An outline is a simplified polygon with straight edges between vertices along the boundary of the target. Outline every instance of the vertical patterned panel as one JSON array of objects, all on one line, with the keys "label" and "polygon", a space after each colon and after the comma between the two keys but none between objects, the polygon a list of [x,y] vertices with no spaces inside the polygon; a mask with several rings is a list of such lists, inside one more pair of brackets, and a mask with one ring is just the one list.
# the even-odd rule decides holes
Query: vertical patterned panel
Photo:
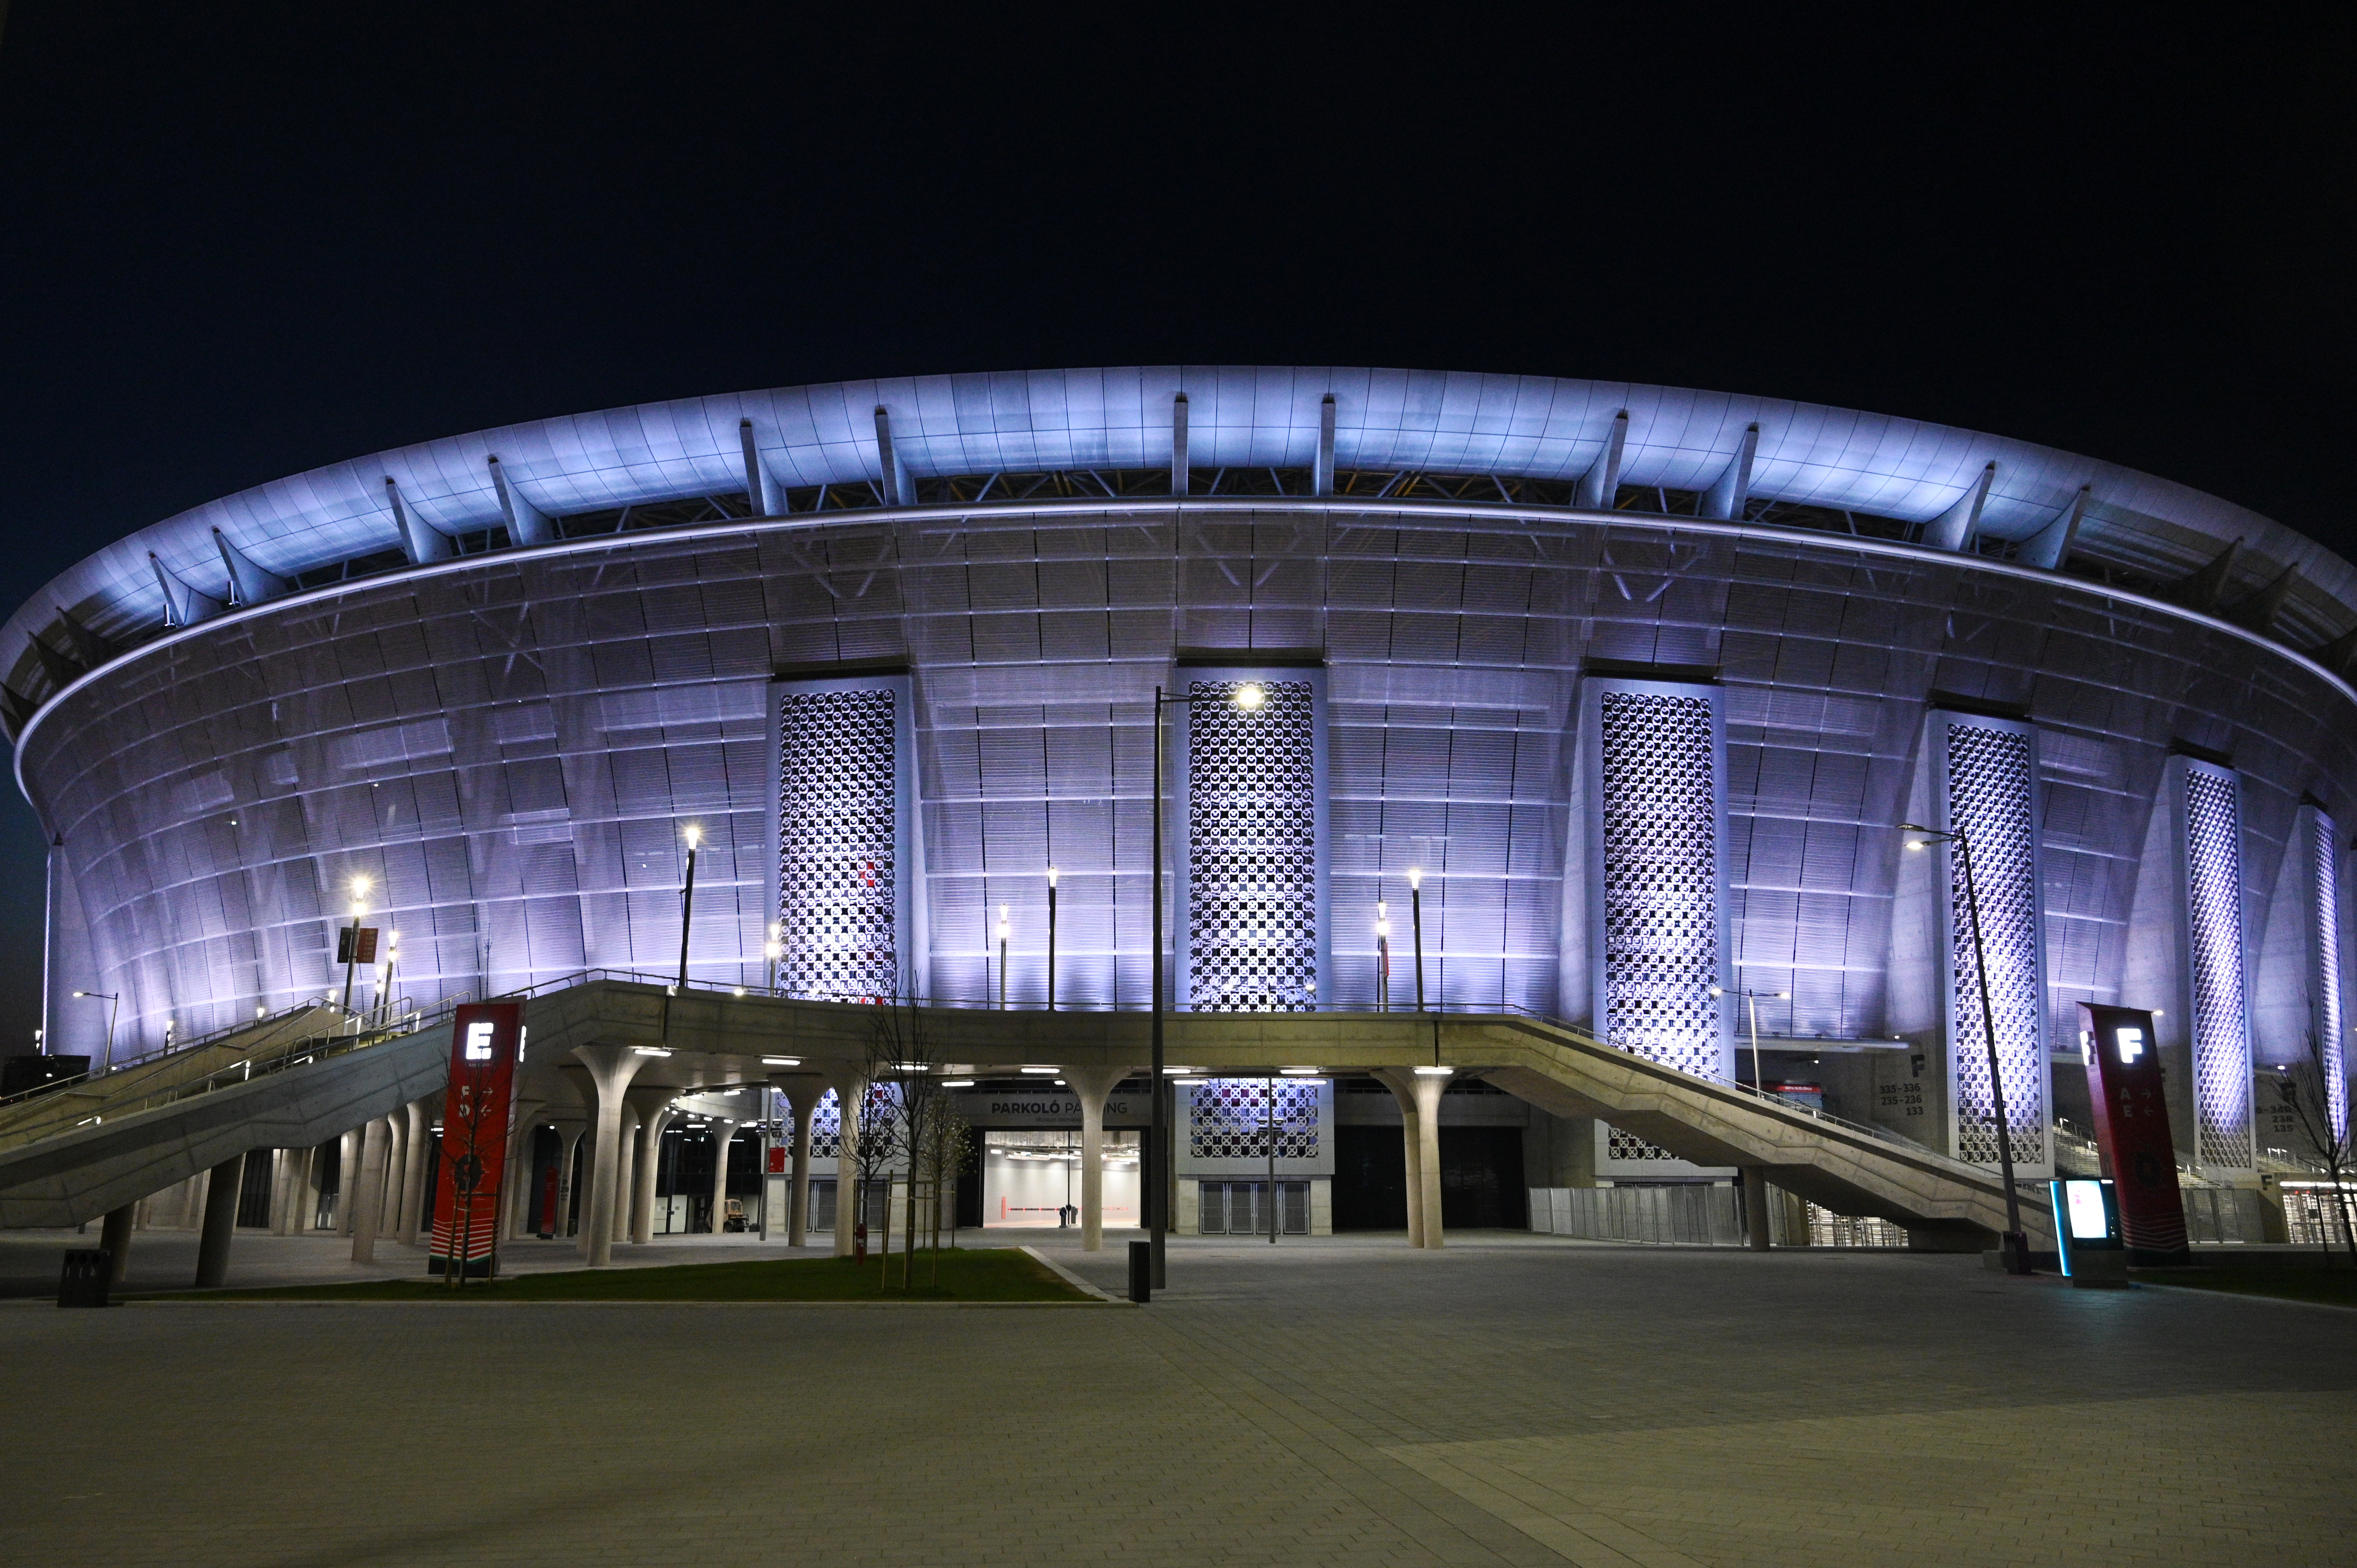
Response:
[{"label": "vertical patterned panel", "polygon": [[2330,1123],[2336,1132],[2345,1132],[2347,1122],[2347,1070],[2342,1017],[2337,832],[2332,819],[2320,810],[2310,812],[2311,925],[2313,961],[2314,1026],[2321,1050]]},{"label": "vertical patterned panel", "polygon": [[1262,680],[1265,699],[1257,710],[1239,709],[1232,700],[1243,680],[1190,682],[1193,708],[1188,733],[1189,894],[1188,921],[1189,1001],[1194,1009],[1216,1011],[1308,1011],[1318,1005],[1318,955],[1313,687],[1306,681]]},{"label": "vertical patterned panel", "polygon": [[793,993],[858,997],[894,994],[899,985],[896,930],[897,693],[888,687],[864,690],[788,693],[782,700],[780,859],[780,918],[785,930],[784,985]]},{"label": "vertical patterned panel", "polygon": [[1970,853],[1948,854],[1949,1017],[1955,1061],[1957,1157],[1972,1164],[1998,1163],[1987,1024],[1994,1019],[2012,1159],[2018,1167],[2047,1165],[2046,1064],[2031,736],[2026,726],[1943,714],[1943,782],[1948,831],[1964,836]]},{"label": "vertical patterned panel", "polygon": [[2205,1165],[2247,1170],[2253,1164],[2249,1031],[2243,936],[2241,825],[2238,779],[2233,773],[2199,763],[2189,763],[2185,773],[2184,823],[2191,983],[2196,1160]]},{"label": "vertical patterned panel", "polygon": [[1687,1072],[1714,1076],[1722,1069],[1721,1001],[1709,993],[1721,976],[1719,798],[1711,698],[1706,693],[1633,689],[1600,693],[1597,747],[1602,843],[1598,877],[1603,926],[1601,1012],[1606,1040],[1622,1049]]}]

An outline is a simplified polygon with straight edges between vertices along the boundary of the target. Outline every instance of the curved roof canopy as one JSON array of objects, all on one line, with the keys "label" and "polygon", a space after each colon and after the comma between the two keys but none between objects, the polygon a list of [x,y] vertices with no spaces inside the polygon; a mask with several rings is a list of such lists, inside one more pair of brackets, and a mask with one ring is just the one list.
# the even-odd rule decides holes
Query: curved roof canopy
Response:
[{"label": "curved roof canopy", "polygon": [[[1573,483],[1572,504],[1739,519],[1775,503],[1896,520],[1925,543],[2061,568],[2069,551],[2164,584],[2186,580],[2209,610],[2264,602],[2265,623],[2295,645],[2341,639],[2357,605],[2357,570],[2318,543],[2241,507],[2137,471],[2001,436],[1809,403],[1680,389],[1529,376],[1371,369],[1170,366],[1027,371],[862,381],[689,399],[524,423],[351,459],[224,497],[136,532],[71,567],[14,614],[1,638],[16,717],[115,644],[287,591],[300,575],[393,552],[414,563],[452,554],[457,538],[502,528],[511,548],[558,537],[557,517],[699,497],[748,496],[747,512],[788,511],[790,490],[861,486],[859,505],[909,501],[930,478],[1166,468],[1179,449],[1193,474],[1250,469],[1441,474]],[[1658,501],[1628,489],[1692,494]]]}]

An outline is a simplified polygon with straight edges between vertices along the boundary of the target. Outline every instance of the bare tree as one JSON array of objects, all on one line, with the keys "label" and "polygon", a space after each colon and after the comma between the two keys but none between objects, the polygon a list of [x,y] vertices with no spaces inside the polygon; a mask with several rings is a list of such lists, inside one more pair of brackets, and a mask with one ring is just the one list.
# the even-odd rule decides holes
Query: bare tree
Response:
[{"label": "bare tree", "polygon": [[937,1230],[937,1223],[920,1227],[920,1200],[938,1209],[941,1186],[940,1144],[944,1119],[951,1116],[947,1090],[943,1089],[939,1047],[913,984],[904,982],[899,994],[879,1008],[871,1031],[868,1053],[873,1071],[896,1087],[897,1151],[907,1157],[901,1288],[910,1288],[920,1229]]},{"label": "bare tree", "polygon": [[2352,1228],[2349,1197],[2342,1187],[2357,1157],[2346,1115],[2336,1121],[2329,1067],[2320,1037],[2312,1031],[2306,1037],[2306,1057],[2274,1076],[2280,1104],[2291,1115],[2308,1152],[2324,1170],[2330,1184],[2330,1215],[2322,1218],[2323,1245],[2329,1254],[2332,1220],[2336,1217],[2353,1267],[2357,1267],[2357,1228]]},{"label": "bare tree", "polygon": [[890,1185],[894,1170],[906,1148],[907,1124],[898,1082],[899,1072],[895,1016],[899,1010],[896,1003],[878,1003],[865,1049],[865,1077],[869,1088],[859,1115],[856,1161],[857,1175],[854,1218],[846,1219],[838,1214],[837,1225],[865,1223],[867,1193],[880,1181],[886,1197],[881,1208],[885,1221],[878,1245],[885,1280],[888,1282],[891,1223]]}]

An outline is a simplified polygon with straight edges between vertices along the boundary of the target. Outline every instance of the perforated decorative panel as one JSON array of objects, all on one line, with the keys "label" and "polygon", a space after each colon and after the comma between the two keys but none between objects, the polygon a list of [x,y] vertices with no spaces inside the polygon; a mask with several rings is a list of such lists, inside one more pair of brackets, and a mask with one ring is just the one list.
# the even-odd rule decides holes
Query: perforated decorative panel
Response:
[{"label": "perforated decorative panel", "polygon": [[2250,1057],[2243,932],[2239,782],[2233,773],[2194,762],[2186,768],[2184,805],[2189,931],[2190,940],[2196,1160],[2206,1166],[2245,1169],[2253,1165]]},{"label": "perforated decorative panel", "polygon": [[[831,1089],[823,1093],[812,1114],[812,1159],[839,1159],[841,1153],[841,1108],[837,1092]],[[882,1125],[879,1118],[887,1117],[896,1109],[895,1090],[890,1084],[871,1083],[866,1092],[867,1127]]]},{"label": "perforated decorative panel", "polygon": [[1318,1083],[1315,1080],[1276,1079],[1272,1112],[1269,1079],[1221,1079],[1191,1086],[1189,1093],[1189,1155],[1199,1159],[1268,1158],[1271,1117],[1276,1134],[1275,1158],[1282,1160],[1315,1160],[1318,1155]]},{"label": "perforated decorative panel", "polygon": [[1608,1157],[1613,1160],[1671,1160],[1676,1157],[1668,1151],[1620,1128],[1608,1124]]},{"label": "perforated decorative panel", "polygon": [[1605,690],[1599,696],[1598,759],[1601,813],[1602,1018],[1605,1039],[1624,1050],[1687,1072],[1715,1076],[1721,1069],[1722,1027],[1719,1000],[1709,993],[1721,974],[1718,811],[1712,704],[1707,693]]},{"label": "perforated decorative panel", "polygon": [[783,927],[782,983],[792,994],[856,998],[890,995],[897,988],[897,693],[889,688],[789,693],[782,697],[779,916]]},{"label": "perforated decorative panel", "polygon": [[2311,876],[2311,927],[2314,970],[2315,1026],[2323,1058],[2327,1108],[2331,1126],[2339,1133],[2347,1129],[2347,1073],[2342,1013],[2336,829],[2332,819],[2321,811],[2311,811],[2309,843]]},{"label": "perforated decorative panel", "polygon": [[1244,681],[1190,682],[1193,703],[1189,731],[1189,997],[1191,1007],[1211,1011],[1308,1011],[1318,1005],[1318,953],[1313,687],[1306,681],[1260,680],[1265,700],[1254,711],[1238,708],[1232,699]]},{"label": "perforated decorative panel", "polygon": [[[2041,975],[2031,733],[2025,727],[1951,715],[1944,718],[1944,781],[1948,831],[1964,835],[1970,855],[1951,847],[1948,861],[1949,1015],[1954,1056],[1957,1157],[1970,1163],[1998,1164],[1986,1022],[1994,1019],[2012,1159],[2017,1166],[2042,1166],[2048,1162],[2043,984]],[[1977,895],[1979,941],[1975,940],[1974,896]],[[1986,1015],[1981,990],[1986,960]]]}]

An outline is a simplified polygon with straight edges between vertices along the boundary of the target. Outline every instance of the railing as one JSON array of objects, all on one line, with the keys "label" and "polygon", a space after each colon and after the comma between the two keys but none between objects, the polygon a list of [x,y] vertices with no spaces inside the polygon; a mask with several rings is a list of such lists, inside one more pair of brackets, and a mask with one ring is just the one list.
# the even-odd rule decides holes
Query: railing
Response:
[{"label": "railing", "polygon": [[217,1030],[167,1049],[107,1064],[103,1069],[54,1080],[0,1099],[0,1111],[47,1095],[70,1091],[76,1087],[182,1059],[193,1053],[213,1047],[235,1036],[268,1027],[272,1024],[326,1004],[325,997],[317,997]]},{"label": "railing", "polygon": [[472,999],[469,992],[444,999],[432,1009],[380,1020],[375,1027],[368,1027],[366,1015],[350,1015],[355,1028],[326,1035],[307,1035],[239,1059],[213,1071],[139,1095],[135,1087],[129,1094],[104,1097],[92,1105],[85,1091],[79,1103],[60,1105],[53,1115],[24,1122],[0,1132],[0,1145],[29,1143],[111,1119],[120,1119],[248,1082],[256,1078],[409,1036],[448,1019],[457,1006]]}]

